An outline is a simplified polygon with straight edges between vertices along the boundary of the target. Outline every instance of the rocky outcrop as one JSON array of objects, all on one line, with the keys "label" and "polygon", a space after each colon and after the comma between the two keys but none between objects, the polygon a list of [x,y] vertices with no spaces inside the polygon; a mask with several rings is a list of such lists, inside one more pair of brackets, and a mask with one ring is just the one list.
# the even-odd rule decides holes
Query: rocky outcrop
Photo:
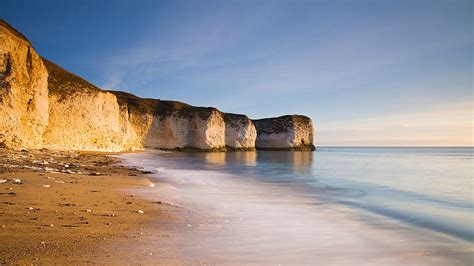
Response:
[{"label": "rocky outcrop", "polygon": [[5,22],[0,19],[0,147],[19,149],[28,148],[44,148],[65,150],[120,151],[148,148],[178,150],[198,150],[213,151],[236,150],[252,150],[258,148],[295,149],[299,150],[314,149],[312,124],[309,118],[301,116],[289,116],[251,121],[246,115],[227,114],[211,107],[195,107],[181,102],[156,99],[144,99],[128,93],[115,91],[104,91],[76,75],[67,71],[55,64],[38,56],[28,40]]},{"label": "rocky outcrop", "polygon": [[224,113],[225,129],[225,143],[227,148],[233,150],[255,150],[255,143],[257,135],[256,129],[252,121],[245,115],[234,114]]},{"label": "rocky outcrop", "polygon": [[257,130],[256,148],[259,149],[286,150],[314,150],[313,138],[314,132],[312,121],[309,117],[298,115],[288,115],[279,117],[253,120]]},{"label": "rocky outcrop", "polygon": [[47,80],[48,74],[43,62],[34,49],[28,40],[5,22],[0,19],[0,146],[15,148],[38,148],[42,146],[42,137],[43,133],[46,128],[48,119],[48,95]]},{"label": "rocky outcrop", "polygon": [[128,109],[131,124],[138,136],[140,145],[147,148],[167,149],[171,150],[196,149],[210,151],[221,151],[225,150],[225,126],[223,117],[221,112],[214,108],[195,107],[176,101],[164,101],[157,99],[142,99],[131,94],[122,92],[110,91],[115,94],[121,107]]}]

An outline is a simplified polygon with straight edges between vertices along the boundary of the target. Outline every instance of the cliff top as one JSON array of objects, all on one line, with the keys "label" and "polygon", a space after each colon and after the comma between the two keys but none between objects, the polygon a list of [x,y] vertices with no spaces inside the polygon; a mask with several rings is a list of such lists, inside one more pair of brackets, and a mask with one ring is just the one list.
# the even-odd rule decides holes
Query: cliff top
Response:
[{"label": "cliff top", "polygon": [[155,99],[145,98],[141,98],[130,93],[119,91],[107,91],[116,95],[119,105],[127,105],[130,112],[138,114],[142,114],[146,113],[163,117],[163,118],[171,113],[171,112],[178,111],[177,114],[182,117],[192,118],[197,112],[202,119],[207,119],[212,112],[215,111],[219,112],[216,108],[208,107],[197,107],[186,104],[178,101],[174,101]]},{"label": "cliff top", "polygon": [[252,120],[256,126],[258,134],[263,133],[267,134],[287,132],[285,131],[289,128],[291,128],[296,124],[307,124],[312,123],[310,118],[306,116],[300,115],[288,115],[277,117]]},{"label": "cliff top", "polygon": [[31,42],[21,33],[13,27],[3,19],[0,19],[0,27],[2,27],[6,29],[14,35],[19,38],[22,39],[30,44],[31,47]]},{"label": "cliff top", "polygon": [[95,93],[103,91],[79,76],[70,72],[66,70],[54,63],[44,58],[42,58],[45,65],[49,74],[48,79],[48,84],[49,92],[61,96],[65,96],[72,93],[76,92],[87,93]]}]

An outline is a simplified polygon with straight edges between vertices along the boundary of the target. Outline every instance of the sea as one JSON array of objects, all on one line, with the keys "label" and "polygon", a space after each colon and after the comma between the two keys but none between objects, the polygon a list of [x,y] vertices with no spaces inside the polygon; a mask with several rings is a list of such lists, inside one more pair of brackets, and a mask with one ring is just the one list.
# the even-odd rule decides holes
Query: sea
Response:
[{"label": "sea", "polygon": [[157,238],[157,244],[171,246],[177,251],[176,256],[192,263],[272,265],[474,265],[474,168],[472,147],[320,147],[314,152],[269,151],[213,153],[147,152],[121,155],[124,164],[137,166],[154,172],[150,179],[158,185],[136,192],[168,204],[178,210],[180,222],[163,225],[169,236],[165,242]]}]

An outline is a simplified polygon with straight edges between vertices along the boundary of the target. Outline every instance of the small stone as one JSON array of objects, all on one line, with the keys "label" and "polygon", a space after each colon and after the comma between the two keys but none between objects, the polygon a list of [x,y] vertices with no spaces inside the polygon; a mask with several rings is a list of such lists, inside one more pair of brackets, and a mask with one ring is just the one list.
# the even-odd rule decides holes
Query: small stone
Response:
[{"label": "small stone", "polygon": [[30,210],[34,210],[34,208],[32,207],[27,208]]},{"label": "small stone", "polygon": [[3,184],[7,182],[7,180],[5,179],[0,179],[0,184]]},{"label": "small stone", "polygon": [[13,181],[15,184],[22,184],[22,180],[17,178],[14,178]]},{"label": "small stone", "polygon": [[144,214],[144,211],[140,210],[136,211],[141,214]]},{"label": "small stone", "polygon": [[43,245],[46,243],[43,241],[39,242]]},{"label": "small stone", "polygon": [[93,210],[87,209],[86,212],[91,213],[92,211]]},{"label": "small stone", "polygon": [[156,184],[152,183],[150,185],[151,188],[155,187],[155,185]]},{"label": "small stone", "polygon": [[43,187],[47,188],[51,188],[51,185],[43,185]]},{"label": "small stone", "polygon": [[64,165],[65,168],[69,168],[71,166],[67,164]]},{"label": "small stone", "polygon": [[54,227],[54,224],[50,224],[50,227]]}]

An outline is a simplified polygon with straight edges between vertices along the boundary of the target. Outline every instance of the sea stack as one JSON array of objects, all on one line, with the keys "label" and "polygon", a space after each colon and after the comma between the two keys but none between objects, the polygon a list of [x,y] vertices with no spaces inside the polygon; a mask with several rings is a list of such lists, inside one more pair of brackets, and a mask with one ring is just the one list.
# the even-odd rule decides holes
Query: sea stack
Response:
[{"label": "sea stack", "polygon": [[253,120],[257,130],[256,148],[262,150],[295,150],[302,151],[315,150],[315,147],[313,143],[314,131],[312,121],[309,117],[298,115],[288,115],[280,117]]}]

